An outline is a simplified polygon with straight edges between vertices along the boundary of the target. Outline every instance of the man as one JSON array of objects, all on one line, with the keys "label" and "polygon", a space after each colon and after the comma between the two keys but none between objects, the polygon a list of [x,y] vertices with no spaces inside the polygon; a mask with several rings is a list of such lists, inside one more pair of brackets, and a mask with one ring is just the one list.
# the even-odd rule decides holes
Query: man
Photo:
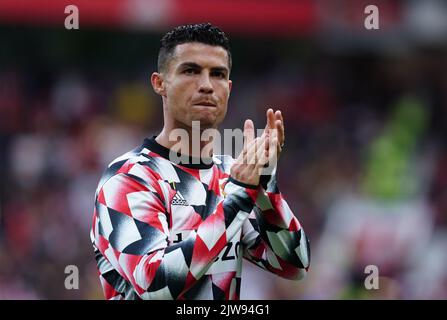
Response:
[{"label": "man", "polygon": [[[261,176],[262,170],[270,160],[278,157],[284,142],[284,127],[281,112],[268,109],[266,127],[261,137],[255,138],[253,121],[244,121],[244,149],[236,160],[230,157],[203,153],[209,142],[200,141],[198,151],[193,148],[193,122],[198,120],[201,130],[216,128],[225,116],[232,83],[229,79],[231,60],[228,39],[224,33],[210,24],[178,26],[162,38],[158,61],[158,71],[151,75],[153,89],[163,98],[164,128],[158,136],[145,139],[143,145],[114,160],[105,172],[98,186],[91,235],[101,281],[106,299],[239,299],[241,280],[242,256],[262,268],[285,278],[299,280],[305,275],[309,267],[310,253],[307,239],[301,226],[283,198],[276,185],[275,174]],[[180,129],[188,133],[188,138],[177,142],[170,138],[173,131]],[[172,161],[174,145],[178,145],[189,154],[181,154],[179,163]]]}]

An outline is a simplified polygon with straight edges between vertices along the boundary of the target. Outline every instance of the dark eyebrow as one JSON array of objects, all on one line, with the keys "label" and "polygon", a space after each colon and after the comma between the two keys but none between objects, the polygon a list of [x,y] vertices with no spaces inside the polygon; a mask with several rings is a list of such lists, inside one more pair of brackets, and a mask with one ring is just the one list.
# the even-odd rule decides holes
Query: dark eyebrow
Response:
[{"label": "dark eyebrow", "polygon": [[214,67],[210,69],[212,70],[210,71],[217,72],[215,71],[220,72],[221,72],[225,74],[228,74],[228,68],[224,67]]},{"label": "dark eyebrow", "polygon": [[[179,69],[190,68],[197,69],[201,70],[203,67],[196,63],[192,62],[185,62],[179,65]],[[217,72],[215,71],[226,73],[224,74],[228,74],[228,70],[229,71],[227,67],[212,67],[211,70],[213,72]]]},{"label": "dark eyebrow", "polygon": [[197,69],[201,69],[203,68],[199,65],[193,62],[185,62],[181,64],[180,63],[179,68],[190,68]]}]

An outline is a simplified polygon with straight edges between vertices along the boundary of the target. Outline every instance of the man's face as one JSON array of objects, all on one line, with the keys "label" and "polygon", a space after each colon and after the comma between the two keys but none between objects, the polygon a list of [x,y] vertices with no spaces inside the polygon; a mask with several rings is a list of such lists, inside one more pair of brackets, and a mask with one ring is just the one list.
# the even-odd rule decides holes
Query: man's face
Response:
[{"label": "man's face", "polygon": [[178,45],[175,47],[173,56],[170,60],[163,76],[165,91],[163,98],[165,101],[165,108],[166,115],[175,127],[190,127],[193,121],[200,121],[200,125],[201,129],[214,128],[220,124],[224,118],[227,110],[227,105],[231,87],[231,82],[229,78],[228,55],[226,50],[219,46],[213,46],[195,42]]}]

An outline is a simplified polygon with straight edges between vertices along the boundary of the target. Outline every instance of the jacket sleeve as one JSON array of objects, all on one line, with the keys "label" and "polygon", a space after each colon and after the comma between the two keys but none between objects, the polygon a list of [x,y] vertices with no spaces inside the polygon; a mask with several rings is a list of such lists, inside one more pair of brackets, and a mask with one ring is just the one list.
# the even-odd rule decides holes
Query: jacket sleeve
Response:
[{"label": "jacket sleeve", "polygon": [[167,183],[160,178],[157,173],[148,168],[144,168],[146,177],[142,178],[126,173],[119,173],[110,178],[98,191],[96,197],[92,235],[95,246],[113,267],[134,289],[141,299],[179,299],[203,276],[219,253],[223,250],[227,243],[240,229],[253,208],[258,189],[245,188],[231,181],[227,182],[224,189],[226,197],[218,203],[216,210],[201,223],[196,231],[192,231],[190,235],[181,242],[169,245],[169,221],[170,203],[174,192]]},{"label": "jacket sleeve", "polygon": [[244,258],[264,269],[284,278],[298,280],[304,278],[308,271],[310,263],[310,247],[309,242],[300,223],[291,210],[279,190],[276,183],[276,177],[275,172],[266,179],[260,181],[263,186],[256,200],[256,204],[245,223],[242,230],[242,239],[244,254]]}]

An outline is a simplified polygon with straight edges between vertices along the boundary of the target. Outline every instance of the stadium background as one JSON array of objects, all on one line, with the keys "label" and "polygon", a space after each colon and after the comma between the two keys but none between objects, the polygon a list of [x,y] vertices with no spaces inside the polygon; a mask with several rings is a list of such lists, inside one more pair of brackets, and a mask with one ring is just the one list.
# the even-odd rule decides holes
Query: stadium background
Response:
[{"label": "stadium background", "polygon": [[[262,126],[266,107],[281,107],[285,116],[287,146],[280,162],[279,186],[302,223],[311,241],[312,261],[308,277],[302,282],[284,281],[246,263],[243,275],[241,298],[249,299],[447,299],[447,5],[446,1],[295,1],[281,0],[213,1],[195,0],[145,1],[141,0],[51,1],[2,0],[0,7],[0,299],[103,299],[89,237],[94,191],[101,173],[107,163],[161,129],[161,101],[152,91],[148,79],[155,65],[160,36],[176,24],[209,21],[221,27],[231,37],[234,65],[231,77],[234,83],[227,119],[221,128],[241,128],[246,117],[253,118],[258,127]],[[380,30],[366,30],[364,8],[369,4],[378,5],[380,12]],[[64,7],[69,4],[78,5],[80,16],[80,30],[66,30]],[[64,286],[66,265],[76,265],[80,271],[79,290],[67,290]],[[366,265],[377,265],[380,275],[379,290],[365,290]]]}]

